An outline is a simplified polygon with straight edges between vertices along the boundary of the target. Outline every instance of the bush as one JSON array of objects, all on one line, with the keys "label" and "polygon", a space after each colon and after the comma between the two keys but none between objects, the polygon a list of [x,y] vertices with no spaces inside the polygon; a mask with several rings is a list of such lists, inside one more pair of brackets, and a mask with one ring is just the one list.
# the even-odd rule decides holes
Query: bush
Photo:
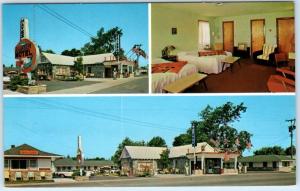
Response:
[{"label": "bush", "polygon": [[17,90],[17,89],[19,85],[22,86],[28,85],[28,79],[26,78],[22,78],[19,76],[15,76],[10,79],[10,82],[9,86],[10,90],[14,91]]}]

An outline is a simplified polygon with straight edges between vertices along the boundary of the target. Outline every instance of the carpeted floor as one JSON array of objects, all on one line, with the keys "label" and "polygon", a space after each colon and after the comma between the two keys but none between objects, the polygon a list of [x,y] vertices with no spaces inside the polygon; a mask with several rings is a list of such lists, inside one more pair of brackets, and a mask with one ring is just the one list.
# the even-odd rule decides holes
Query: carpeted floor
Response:
[{"label": "carpeted floor", "polygon": [[199,85],[196,85],[190,88],[185,91],[187,93],[230,93],[235,92],[233,93],[252,92],[268,92],[267,86],[267,82],[270,75],[275,74],[276,70],[275,66],[264,65],[256,64],[253,60],[249,59],[240,59],[241,67],[236,62],[233,66],[233,72],[228,68],[221,73],[217,74],[211,74],[207,76],[206,83],[209,90],[205,90],[203,86]]}]

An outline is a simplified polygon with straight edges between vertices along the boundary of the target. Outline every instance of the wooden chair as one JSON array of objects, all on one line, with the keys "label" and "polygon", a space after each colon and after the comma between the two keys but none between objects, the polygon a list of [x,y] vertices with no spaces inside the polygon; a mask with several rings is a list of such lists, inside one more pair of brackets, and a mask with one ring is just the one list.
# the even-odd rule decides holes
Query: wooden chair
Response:
[{"label": "wooden chair", "polygon": [[[271,92],[295,92],[295,73],[289,70],[280,68],[276,68],[277,71],[282,73],[282,75],[271,75],[267,82],[268,90]],[[288,74],[290,77],[291,75],[293,79],[288,78]]]},{"label": "wooden chair", "polygon": [[22,173],[20,172],[16,172],[15,175],[15,180],[22,180]]},{"label": "wooden chair", "polygon": [[40,176],[42,180],[45,180],[46,178],[46,173],[44,172],[40,172]]},{"label": "wooden chair", "polygon": [[34,180],[34,172],[28,172],[28,179],[30,180]]},{"label": "wooden chair", "polygon": [[5,181],[9,181],[10,179],[10,175],[9,171],[5,170],[4,175]]}]

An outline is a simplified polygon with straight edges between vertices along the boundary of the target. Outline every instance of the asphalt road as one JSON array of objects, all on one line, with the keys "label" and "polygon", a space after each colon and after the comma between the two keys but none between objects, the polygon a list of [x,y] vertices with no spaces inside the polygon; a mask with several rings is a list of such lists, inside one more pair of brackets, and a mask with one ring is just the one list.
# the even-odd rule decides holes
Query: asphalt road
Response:
[{"label": "asphalt road", "polygon": [[21,185],[28,187],[142,187],[149,186],[147,187],[156,186],[216,186],[265,186],[288,185],[292,185],[296,184],[296,178],[295,173],[247,173],[249,174],[233,175],[216,175],[194,176],[184,176],[180,175],[156,177],[142,178],[117,178],[119,177],[111,178],[112,177],[103,178],[100,180],[92,180],[85,182],[63,183],[40,184],[32,185]]},{"label": "asphalt road", "polygon": [[148,87],[148,76],[142,76],[144,77],[140,77],[132,81],[119,85],[97,91],[91,92],[94,94],[103,94],[112,93],[110,94],[119,93],[147,93],[149,92]]}]

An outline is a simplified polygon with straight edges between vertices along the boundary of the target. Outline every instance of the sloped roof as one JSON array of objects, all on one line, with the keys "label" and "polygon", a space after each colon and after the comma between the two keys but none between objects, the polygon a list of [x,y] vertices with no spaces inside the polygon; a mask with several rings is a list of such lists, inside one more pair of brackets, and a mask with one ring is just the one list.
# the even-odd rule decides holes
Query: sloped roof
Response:
[{"label": "sloped roof", "polygon": [[292,161],[295,159],[291,159],[289,156],[281,155],[253,155],[255,156],[251,156],[243,157],[239,158],[239,162],[271,162],[276,161],[274,162],[285,161]]},{"label": "sloped roof", "polygon": [[75,57],[68,56],[56,54],[54,54],[42,52],[42,53],[51,64],[58,65],[63,65],[72,66],[74,65]]},{"label": "sloped roof", "polygon": [[[115,165],[113,161],[107,160],[84,160],[83,164],[81,165],[86,166],[101,166],[99,167],[107,166],[111,166]],[[57,166],[75,166],[77,165],[77,161],[70,158],[64,158],[62,159],[58,159],[54,161],[54,165]]]},{"label": "sloped roof", "polygon": [[[160,154],[161,154],[163,150],[168,149],[165,147],[157,147],[137,146],[126,146],[123,150],[120,158],[142,159],[160,159]],[[169,158],[174,158],[185,157],[187,153],[192,153],[194,148],[193,148],[191,144],[189,145],[178,146],[172,147],[170,149]],[[197,143],[196,151],[197,153],[202,152],[214,152],[214,150],[208,143],[204,142],[200,143]]]},{"label": "sloped roof", "polygon": [[114,61],[116,60],[115,56],[111,53],[107,53],[103,54],[99,54],[93,55],[82,56],[83,60],[83,62],[81,62],[85,65],[86,64],[93,64],[102,63],[106,61]]},{"label": "sloped roof", "polygon": [[[194,147],[190,144],[191,145],[187,145],[171,147],[170,150],[169,158],[174,158],[185,157],[187,153],[190,153],[194,151]],[[197,146],[195,147],[196,151],[195,151],[196,153],[205,152],[214,152],[214,150],[209,144],[205,142],[200,142],[202,143],[197,143]]]},{"label": "sloped roof", "polygon": [[[74,57],[56,54],[54,54],[42,52],[42,53],[51,64],[58,65],[62,65],[73,66],[74,64],[74,60],[75,62],[78,57]],[[86,65],[89,64],[94,64],[106,62],[115,61],[116,60],[115,56],[111,53],[107,53],[103,54],[99,54],[93,55],[81,56],[82,58],[82,64]]]},{"label": "sloped roof", "polygon": [[125,146],[125,147],[123,150],[120,158],[124,158],[141,159],[160,159],[160,155],[163,151],[164,150],[168,148],[164,147],[156,147],[138,146]]},{"label": "sloped roof", "polygon": [[40,150],[27,144],[23,144],[21,145],[13,148],[7,149],[9,150],[4,151],[4,155],[7,156],[18,156],[16,155],[23,156],[28,155],[33,156],[31,155],[38,156],[61,157],[61,155],[51,153],[43,151]]}]

